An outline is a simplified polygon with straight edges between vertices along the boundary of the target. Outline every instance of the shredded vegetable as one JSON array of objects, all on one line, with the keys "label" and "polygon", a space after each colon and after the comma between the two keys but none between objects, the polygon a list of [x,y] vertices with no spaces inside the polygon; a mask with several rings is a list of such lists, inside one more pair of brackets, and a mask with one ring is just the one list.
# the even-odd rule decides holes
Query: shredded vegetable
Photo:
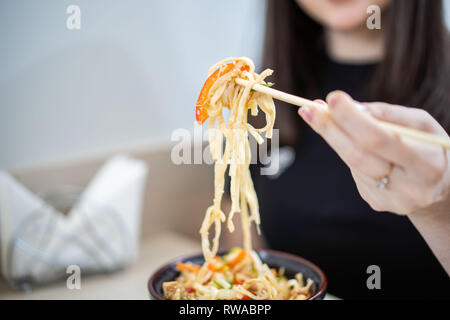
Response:
[{"label": "shredded vegetable", "polygon": [[190,263],[187,269],[186,264],[178,263],[177,268],[181,273],[175,281],[163,283],[163,288],[166,298],[174,300],[246,300],[305,300],[312,296],[313,288],[313,281],[309,279],[305,281],[302,274],[298,274],[292,279],[288,279],[284,274],[284,270],[271,269],[261,261],[256,253],[247,254],[242,248],[236,252],[227,252],[224,261],[216,256],[206,269],[199,265],[194,269]]}]

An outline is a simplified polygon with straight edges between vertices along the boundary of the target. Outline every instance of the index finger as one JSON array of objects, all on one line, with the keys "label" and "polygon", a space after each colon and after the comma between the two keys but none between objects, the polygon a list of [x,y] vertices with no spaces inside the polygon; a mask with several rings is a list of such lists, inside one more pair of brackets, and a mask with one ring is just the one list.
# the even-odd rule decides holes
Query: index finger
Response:
[{"label": "index finger", "polygon": [[445,130],[429,113],[422,109],[388,104],[379,102],[373,102],[371,103],[364,103],[371,115],[378,119],[400,125],[413,128],[431,133],[448,136]]},{"label": "index finger", "polygon": [[399,165],[408,165],[415,158],[411,151],[402,141],[397,135],[385,129],[378,124],[376,119],[368,112],[362,112],[364,106],[355,101],[347,94],[341,91],[334,91],[327,96],[331,116],[341,128],[347,132],[355,141],[366,149],[376,154],[382,158]]}]

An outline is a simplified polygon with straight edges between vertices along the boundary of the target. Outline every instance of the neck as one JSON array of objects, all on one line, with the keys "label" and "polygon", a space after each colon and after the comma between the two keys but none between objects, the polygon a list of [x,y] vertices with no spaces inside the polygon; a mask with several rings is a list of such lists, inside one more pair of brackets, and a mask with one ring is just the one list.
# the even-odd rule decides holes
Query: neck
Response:
[{"label": "neck", "polygon": [[363,27],[350,30],[336,30],[330,29],[326,30],[326,39],[327,51],[331,58],[339,62],[350,63],[368,63],[381,61],[384,51],[383,34],[382,30],[368,30],[365,25]]}]

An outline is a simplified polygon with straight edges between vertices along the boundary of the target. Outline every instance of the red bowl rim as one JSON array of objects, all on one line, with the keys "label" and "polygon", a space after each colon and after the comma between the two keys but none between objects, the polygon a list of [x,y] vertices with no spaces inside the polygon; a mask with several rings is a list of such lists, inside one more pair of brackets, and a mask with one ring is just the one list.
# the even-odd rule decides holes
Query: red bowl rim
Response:
[{"label": "red bowl rim", "polygon": [[[310,261],[304,258],[297,256],[293,254],[269,249],[264,249],[260,250],[257,250],[258,254],[262,252],[266,252],[270,254],[283,257],[292,260],[299,262],[309,267],[315,271],[323,281],[320,287],[313,296],[312,296],[307,300],[314,300],[320,297],[325,295],[327,287],[327,279],[323,271],[316,265]],[[172,265],[182,260],[187,261],[197,258],[203,254],[193,254],[195,255],[183,256],[174,259],[157,269],[152,275],[149,279],[147,285],[150,295],[157,300],[166,300],[156,292],[156,291],[152,284],[158,276]]]}]

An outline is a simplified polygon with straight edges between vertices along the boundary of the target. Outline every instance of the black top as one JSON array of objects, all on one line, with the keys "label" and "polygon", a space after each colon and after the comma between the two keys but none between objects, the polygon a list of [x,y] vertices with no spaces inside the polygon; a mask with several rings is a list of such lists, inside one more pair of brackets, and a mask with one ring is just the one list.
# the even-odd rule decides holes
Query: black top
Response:
[{"label": "black top", "polygon": [[[310,260],[322,268],[328,278],[330,293],[345,299],[400,298],[450,298],[449,278],[420,235],[408,218],[388,213],[376,213],[360,196],[347,166],[319,135],[308,127],[303,133],[296,151],[295,161],[277,179],[269,178],[258,174],[254,175],[260,205],[262,229],[268,243],[272,248],[297,254]],[[370,77],[375,65],[350,65],[338,63],[326,58],[324,62],[324,72],[321,86],[322,98],[329,92],[336,89],[344,90],[360,101],[365,99],[360,86]],[[369,276],[366,268],[371,265],[378,265],[381,270],[381,290],[368,290],[366,283]]]}]

